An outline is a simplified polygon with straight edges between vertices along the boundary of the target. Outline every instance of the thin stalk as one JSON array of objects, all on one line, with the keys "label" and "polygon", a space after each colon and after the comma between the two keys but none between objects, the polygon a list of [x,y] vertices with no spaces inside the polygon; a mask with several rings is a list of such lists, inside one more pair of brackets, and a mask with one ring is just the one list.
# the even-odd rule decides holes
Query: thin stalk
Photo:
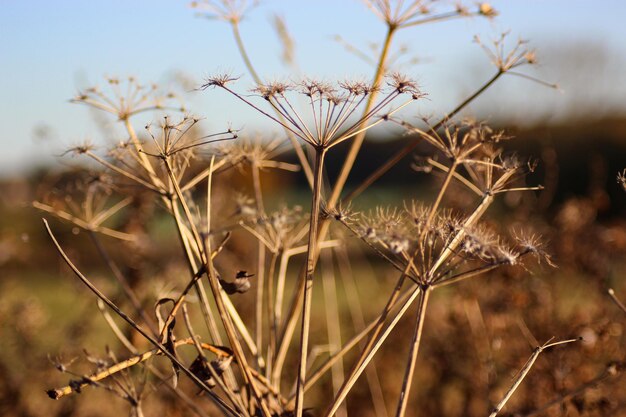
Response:
[{"label": "thin stalk", "polygon": [[[338,261],[339,270],[347,300],[348,305],[352,320],[355,329],[364,329],[366,326],[359,296],[357,284],[351,266],[346,247],[345,245],[335,249]],[[375,415],[379,417],[387,417],[388,415],[380,380],[376,367],[368,367],[366,370],[366,376],[369,387],[374,408]]]},{"label": "thin stalk", "polygon": [[147,326],[154,335],[158,334],[154,321],[147,315],[140,302],[136,294],[118,267],[108,253],[105,247],[103,246],[98,237],[93,231],[89,231],[89,236],[94,243],[98,252],[115,277],[127,297],[131,303],[136,312],[142,319]]},{"label": "thin stalk", "polygon": [[[294,290],[294,299],[290,307],[286,322],[283,326],[280,334],[277,334],[277,341],[278,349],[275,354],[274,365],[272,372],[272,383],[279,388],[280,382],[280,378],[290,342],[297,323],[298,312],[300,308],[300,302],[302,298],[298,295],[303,291],[303,280],[299,279],[296,287]],[[282,256],[278,279],[276,302],[276,320],[277,330],[280,322],[285,281],[286,274],[289,258],[294,255],[306,252],[307,245],[299,247],[285,250]],[[318,249],[320,250],[337,246],[338,240],[332,240],[330,241],[324,241],[319,244]]]},{"label": "thin stalk", "polygon": [[267,284],[268,291],[267,292],[267,313],[269,330],[268,331],[268,343],[266,371],[266,379],[270,378],[273,366],[273,359],[277,343],[277,328],[275,319],[274,304],[274,278],[276,271],[276,264],[278,257],[278,253],[272,253],[269,265]]},{"label": "thin stalk", "polygon": [[[322,264],[322,284],[325,302],[324,307],[326,314],[326,323],[328,342],[330,348],[330,352],[333,353],[341,349],[341,322],[339,312],[337,294],[336,277],[334,271],[332,252],[320,253]],[[333,391],[337,390],[341,385],[344,378],[344,368],[343,361],[337,361],[331,371],[331,376]],[[347,411],[344,406],[339,410],[338,414],[343,417],[347,415]]]},{"label": "thin stalk", "polygon": [[300,353],[296,391],[296,397],[295,412],[296,417],[302,417],[304,397],[304,386],[306,375],[306,370],[308,350],[313,282],[313,278],[318,252],[318,231],[320,216],[320,211],[322,198],[323,172],[325,153],[325,148],[317,148],[315,151],[315,160],[313,192],[311,213],[309,227],[309,233],[308,248],[306,258],[306,270],[304,284],[302,314],[302,322],[300,340]]},{"label": "thin stalk", "polygon": [[[261,241],[257,241],[258,245],[257,252],[257,273],[256,275],[257,287],[255,309],[255,322],[256,326],[255,331],[256,341],[256,345],[259,350],[259,356],[262,356],[261,348],[263,345],[263,321],[265,278],[266,247]],[[260,176],[260,170],[257,164],[254,163],[251,165],[253,185],[255,196],[257,212],[265,219],[265,211],[262,192]]]},{"label": "thin stalk", "polygon": [[626,305],[624,305],[620,299],[615,295],[615,291],[611,288],[610,287],[607,291],[607,292],[615,304],[625,313],[626,313]]},{"label": "thin stalk", "polygon": [[496,406],[488,417],[495,417],[502,409],[527,375],[537,359],[542,352],[547,349],[554,346],[575,342],[581,340],[578,338],[574,339],[570,339],[551,343],[546,342],[544,345],[536,347],[527,361],[518,374],[517,378],[515,380],[500,402]]},{"label": "thin stalk", "polygon": [[406,369],[399,401],[396,414],[397,417],[402,417],[405,415],[412,383],[423,330],[427,306],[432,289],[427,287],[422,289],[418,305],[416,324],[410,350],[410,354]]},{"label": "thin stalk", "polygon": [[458,162],[454,160],[446,175],[445,179],[443,183],[440,188],[435,201],[432,206],[430,210],[427,218],[422,232],[422,236],[420,236],[420,245],[423,245],[423,240],[426,236],[430,228],[431,223],[445,194],[452,179],[456,170]]},{"label": "thin stalk", "polygon": [[245,48],[245,46],[241,37],[239,29],[239,20],[231,20],[230,22],[234,37],[240,54],[247,68],[255,82],[258,85],[263,84],[261,79],[254,68]]}]

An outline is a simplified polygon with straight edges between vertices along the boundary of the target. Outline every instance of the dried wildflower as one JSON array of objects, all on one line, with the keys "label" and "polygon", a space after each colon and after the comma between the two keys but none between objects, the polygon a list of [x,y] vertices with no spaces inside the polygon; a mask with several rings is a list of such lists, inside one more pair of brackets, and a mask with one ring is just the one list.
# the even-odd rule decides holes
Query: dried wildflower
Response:
[{"label": "dried wildflower", "polygon": [[172,122],[169,116],[165,116],[162,120],[156,135],[151,124],[145,127],[146,131],[151,138],[157,150],[157,154],[151,154],[145,151],[144,153],[162,158],[168,158],[180,152],[186,151],[188,155],[193,149],[203,145],[229,140],[233,140],[238,138],[238,132],[230,128],[222,132],[206,135],[192,139],[190,133],[199,121],[199,119],[194,117],[186,116],[177,122]]},{"label": "dried wildflower", "polygon": [[449,211],[441,211],[432,216],[432,208],[416,202],[405,204],[404,210],[385,208],[379,208],[367,216],[360,216],[356,222],[356,227],[343,223],[358,236],[401,271],[407,271],[410,278],[425,285],[434,285],[442,282],[474,274],[472,271],[488,270],[503,265],[516,265],[520,257],[528,252],[515,250],[504,244],[502,239],[492,231],[479,224],[469,225],[467,218]]},{"label": "dried wildflower", "polygon": [[82,155],[94,150],[95,149],[95,145],[94,145],[89,142],[85,142],[85,143],[73,147],[64,152],[63,155],[70,154],[74,156]]},{"label": "dried wildflower", "polygon": [[99,109],[117,116],[119,120],[125,120],[134,115],[143,112],[153,110],[163,110],[186,111],[180,100],[176,106],[172,103],[178,99],[173,92],[162,93],[156,84],[145,86],[140,84],[133,76],[121,81],[117,78],[110,78],[106,80],[109,86],[110,93],[106,93],[96,87],[86,89],[78,93],[71,101],[78,103],[83,103],[95,108]]},{"label": "dried wildflower", "polygon": [[413,99],[416,99],[424,97],[424,94],[420,91],[419,87],[416,82],[410,79],[404,75],[399,73],[392,73],[389,77],[387,84],[400,93],[406,94],[410,94]]},{"label": "dried wildflower", "polygon": [[323,204],[321,209],[322,217],[326,218],[333,219],[342,223],[349,223],[354,220],[356,216],[352,211],[350,205],[344,206],[340,204],[333,208],[329,207],[325,204]]},{"label": "dried wildflower", "polygon": [[395,8],[389,0],[363,0],[368,8],[391,28],[402,28],[460,17],[466,17],[474,15],[483,16],[491,18],[497,15],[496,11],[486,3],[482,3],[475,12],[471,12],[467,7],[460,3],[456,4],[452,10],[437,13],[437,6],[439,6],[439,2],[428,2],[428,4],[422,0],[415,0],[407,2],[401,1],[395,2]]},{"label": "dried wildflower", "polygon": [[[221,87],[277,123],[313,147],[327,149],[359,134],[378,124],[411,102],[421,97],[417,84],[395,73],[390,79],[389,85],[394,88],[365,114],[359,118],[352,118],[367,101],[367,97],[375,88],[358,82],[342,82],[335,85],[314,80],[304,80],[295,84],[277,82],[258,85],[253,91],[266,101],[272,109],[280,115],[280,119],[263,110],[246,97],[229,88],[225,83],[231,79],[222,77],[210,79],[202,88]],[[291,96],[299,94],[305,96],[308,102],[309,116],[303,116],[292,102]],[[377,120],[373,120],[377,114],[389,107],[393,101],[403,95],[410,95],[410,98]]]},{"label": "dried wildflower", "polygon": [[48,201],[44,202],[37,201],[33,202],[33,206],[38,209],[49,213],[82,229],[99,233],[123,240],[134,240],[134,236],[113,229],[103,225],[109,220],[132,202],[132,196],[112,202],[114,185],[111,178],[107,175],[100,173],[96,173],[69,184],[65,190],[63,199],[58,199],[52,194],[48,196]]},{"label": "dried wildflower", "polygon": [[259,169],[279,169],[287,171],[296,172],[300,170],[300,166],[276,160],[277,156],[284,152],[286,148],[282,146],[285,142],[283,139],[266,140],[263,138],[257,138],[253,139],[247,138],[240,138],[241,139],[218,147],[218,153],[224,158],[225,162],[234,165],[238,165],[242,163],[253,166]]},{"label": "dried wildflower", "polygon": [[[421,172],[432,172],[434,168],[439,172],[449,173],[453,169],[453,177],[477,195],[492,195],[512,191],[518,191],[541,190],[542,186],[532,187],[513,187],[512,184],[534,169],[534,162],[521,160],[516,154],[502,155],[502,150],[494,146],[510,138],[501,131],[495,132],[484,124],[471,121],[465,121],[461,124],[449,123],[442,127],[444,132],[440,133],[433,129],[422,129],[403,123],[409,132],[418,134],[430,144],[450,159],[451,166],[447,166],[434,158],[421,159],[412,167]],[[462,165],[465,175],[456,169]]]},{"label": "dried wildflower", "polygon": [[258,5],[259,1],[255,0],[251,1],[247,0],[204,0],[200,1],[194,1],[190,3],[190,7],[201,10],[200,15],[206,18],[221,20],[236,24],[241,21],[247,12]]},{"label": "dried wildflower", "polygon": [[535,234],[514,233],[513,235],[517,242],[518,248],[519,246],[520,255],[530,254],[534,256],[539,263],[544,262],[555,269],[556,266],[552,260],[550,255],[544,250],[544,244],[541,240],[540,236]]},{"label": "dried wildflower", "polygon": [[457,163],[465,163],[473,159],[478,155],[489,149],[486,145],[498,143],[509,138],[502,131],[495,132],[488,126],[470,119],[465,119],[458,123],[448,122],[443,124],[441,132],[431,127],[424,129],[417,127],[405,122],[399,123],[405,128],[409,134],[416,134],[433,146],[451,160]]},{"label": "dried wildflower", "polygon": [[505,43],[508,34],[506,31],[497,39],[492,42],[491,46],[486,46],[477,35],[473,40],[483,49],[490,59],[492,63],[497,69],[499,75],[504,74],[508,74],[521,77],[535,82],[548,87],[558,89],[558,84],[549,83],[545,81],[526,74],[513,71],[511,70],[527,65],[533,65],[537,63],[537,59],[535,51],[527,48],[527,41],[519,39],[513,48],[511,48],[508,52]]},{"label": "dried wildflower", "polygon": [[252,234],[258,239],[273,253],[292,247],[302,240],[308,231],[307,224],[307,218],[303,215],[302,207],[298,206],[292,208],[284,207],[265,216],[255,217],[251,217],[240,223],[242,227]]}]

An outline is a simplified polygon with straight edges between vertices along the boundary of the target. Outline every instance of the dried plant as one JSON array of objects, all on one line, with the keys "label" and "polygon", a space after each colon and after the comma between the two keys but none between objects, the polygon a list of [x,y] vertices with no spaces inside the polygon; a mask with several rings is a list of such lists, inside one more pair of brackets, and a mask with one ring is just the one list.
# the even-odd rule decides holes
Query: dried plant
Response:
[{"label": "dried plant", "polygon": [[[164,276],[176,289],[170,296],[154,299],[135,291],[106,251],[100,251],[134,307],[133,315],[106,296],[70,257],[48,223],[44,224],[59,254],[77,277],[97,296],[104,319],[132,356],[119,360],[111,349],[105,361],[96,361],[94,373],[76,374],[67,386],[47,391],[54,400],[83,390],[88,386],[107,389],[129,402],[133,415],[141,415],[154,381],[170,388],[184,405],[199,416],[208,414],[177,379],[184,375],[214,404],[212,409],[228,416],[289,416],[320,415],[347,415],[346,400],[365,371],[377,415],[388,413],[373,363],[399,323],[409,323],[411,337],[402,341],[408,354],[402,376],[396,375],[398,389],[395,416],[408,415],[428,311],[432,311],[432,292],[502,268],[517,267],[526,272],[529,257],[554,267],[537,234],[515,233],[512,239],[500,234],[483,219],[495,200],[506,193],[532,192],[542,188],[524,184],[524,177],[535,165],[500,149],[509,136],[482,123],[457,117],[463,109],[506,73],[531,78],[515,71],[535,62],[535,54],[521,41],[507,51],[503,35],[488,49],[476,38],[496,67],[496,74],[437,122],[414,125],[405,121],[400,111],[412,111],[410,104],[426,96],[415,81],[389,70],[394,33],[422,24],[471,16],[496,17],[496,11],[485,2],[471,9],[461,5],[440,13],[437,1],[368,1],[364,2],[388,27],[371,81],[338,81],[333,83],[311,80],[263,83],[248,56],[238,29],[243,17],[255,3],[243,1],[205,1],[192,4],[207,11],[203,16],[228,22],[254,85],[246,94],[235,88],[236,78],[228,74],[209,77],[199,90],[221,89],[275,123],[288,139],[254,140],[231,128],[205,135],[198,117],[162,115],[168,111],[185,112],[184,106],[171,104],[176,96],[158,94],[158,88],[145,89],[134,80],[109,79],[110,96],[93,87],[80,93],[74,100],[110,114],[125,128],[127,137],[104,155],[87,144],[71,149],[74,154],[88,157],[107,171],[106,189],[96,180],[80,188],[84,195],[57,202],[34,202],[35,207],[92,233],[129,241],[133,235],[102,224],[127,208],[139,190],[146,191],[174,227],[187,272],[185,276]],[[415,170],[441,176],[434,198],[360,212],[351,202],[419,144],[430,146],[432,155],[414,163]],[[345,197],[341,197],[367,131],[388,122],[406,129],[405,146]],[[350,267],[356,248],[370,252],[398,276],[389,293],[377,295],[385,304],[373,317],[367,318]],[[264,182],[275,169],[282,179],[301,169],[309,182],[309,215],[299,205],[281,205],[280,188]],[[579,339],[569,339],[538,345],[499,404],[484,413],[499,414],[544,350]],[[325,180],[327,156],[345,141],[350,147],[335,181]],[[151,345],[141,350],[110,316],[111,310]],[[449,196],[461,188],[473,198],[463,209],[449,207]],[[159,121],[138,134],[134,126],[141,115],[155,110]],[[355,325],[351,328],[341,314],[340,282]],[[300,166],[280,159],[286,142],[292,146]],[[323,298],[313,297],[317,275],[321,275]],[[305,256],[299,274],[289,267],[300,254]],[[327,331],[329,344],[320,343],[319,331]],[[316,390],[321,394],[314,403],[306,394]],[[244,179],[239,185],[234,181],[234,167]],[[56,368],[66,373],[71,366],[59,363]],[[325,326],[315,318],[324,312]],[[293,341],[299,323],[299,341]],[[415,317],[405,318],[412,307]],[[334,267],[343,272],[338,280]]]}]

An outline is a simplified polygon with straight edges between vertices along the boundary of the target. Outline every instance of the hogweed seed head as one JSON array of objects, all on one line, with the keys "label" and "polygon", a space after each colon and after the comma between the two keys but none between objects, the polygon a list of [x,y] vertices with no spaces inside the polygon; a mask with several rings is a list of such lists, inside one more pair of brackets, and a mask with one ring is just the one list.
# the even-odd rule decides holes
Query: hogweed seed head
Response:
[{"label": "hogweed seed head", "polygon": [[108,86],[106,93],[97,87],[91,87],[79,92],[70,102],[82,103],[94,108],[113,114],[120,120],[127,120],[132,116],[142,112],[153,110],[162,110],[185,111],[184,105],[179,101],[177,96],[172,92],[161,92],[156,84],[152,84],[149,86],[142,85],[133,77],[129,77],[125,79],[120,79],[116,77],[110,77],[106,79]]},{"label": "hogweed seed head", "polygon": [[[235,79],[227,75],[209,78],[201,88],[218,87],[224,89],[313,147],[327,149],[359,134],[387,119],[394,113],[414,100],[424,97],[416,83],[408,78],[399,74],[392,74],[388,78],[387,86],[392,88],[386,90],[383,98],[371,106],[368,112],[359,117],[359,110],[366,105],[366,97],[379,88],[359,81],[346,81],[331,83],[308,79],[292,83],[274,82],[258,85],[252,91],[265,101],[270,108],[266,111],[247,97],[231,89],[226,85]],[[303,111],[299,110],[293,99],[299,95],[305,97],[308,104]],[[401,96],[411,96],[397,108],[390,110],[391,103]],[[388,112],[376,118],[383,110]],[[273,116],[272,111],[277,113],[279,117]]]}]

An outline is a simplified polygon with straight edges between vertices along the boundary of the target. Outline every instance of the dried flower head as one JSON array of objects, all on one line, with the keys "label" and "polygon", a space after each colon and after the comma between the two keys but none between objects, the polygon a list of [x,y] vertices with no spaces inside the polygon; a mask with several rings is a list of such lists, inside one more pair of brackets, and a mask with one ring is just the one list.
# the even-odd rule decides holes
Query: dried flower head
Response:
[{"label": "dried flower head", "polygon": [[[361,117],[356,117],[360,108],[364,107],[368,96],[376,88],[361,82],[342,82],[334,84],[306,79],[294,84],[281,82],[275,82],[258,85],[252,91],[262,98],[281,118],[276,117],[261,108],[245,96],[234,91],[226,83],[232,79],[224,76],[210,79],[201,88],[216,87],[224,89],[315,148],[329,148],[353,137],[385,120],[412,101],[422,97],[416,84],[412,81],[398,74],[389,77],[389,86],[393,88],[387,91],[385,96],[372,106],[370,110]],[[308,102],[307,114],[299,112],[293,100],[298,95],[304,96]],[[393,101],[404,95],[410,95],[409,99],[400,104],[398,108],[388,110]],[[385,110],[389,111],[377,119],[376,115]]]},{"label": "dried flower head", "polygon": [[194,1],[190,3],[190,7],[200,10],[199,15],[209,19],[214,19],[226,21],[235,24],[241,21],[247,12],[258,5],[259,1],[255,0],[251,1],[247,0],[203,0],[201,1]]},{"label": "dried flower head", "polygon": [[123,240],[134,240],[134,236],[103,225],[115,215],[132,202],[132,197],[121,199],[115,199],[113,191],[115,187],[111,177],[102,173],[94,173],[71,183],[67,184],[62,194],[64,198],[57,198],[55,194],[50,194],[44,202],[37,201],[33,202],[33,206],[38,209],[49,213],[62,220],[67,221],[79,228],[93,232],[101,233],[108,236]]},{"label": "dried flower head", "polygon": [[538,263],[544,262],[555,269],[557,264],[554,264],[550,255],[544,248],[544,244],[539,235],[521,232],[514,232],[513,235],[517,243],[519,249],[520,255],[524,255],[529,254],[534,256]]},{"label": "dried flower head", "polygon": [[[181,152],[185,152],[187,157],[198,147],[204,145],[229,140],[233,140],[238,138],[238,132],[230,128],[226,129],[225,131],[193,138],[193,128],[199,123],[199,119],[191,116],[186,116],[174,123],[169,116],[164,116],[157,132],[155,132],[153,126],[149,124],[145,127],[146,131],[151,138],[158,153],[151,156],[157,156],[163,158],[168,158]],[[145,151],[143,153],[151,154]]]},{"label": "dried flower head", "polygon": [[443,2],[416,0],[407,2],[403,1],[392,2],[388,0],[363,0],[367,7],[390,27],[395,28],[402,28],[455,18],[473,16],[483,16],[489,18],[495,17],[498,13],[487,3],[483,3],[479,4],[477,10],[472,11],[461,3],[457,3],[451,10],[445,11],[439,11],[438,7]]},{"label": "dried flower head", "polygon": [[174,93],[170,92],[165,93],[161,92],[155,83],[149,86],[141,85],[133,76],[122,80],[118,78],[108,78],[107,83],[109,88],[109,92],[105,92],[97,87],[92,87],[79,92],[71,101],[78,103],[82,103],[117,116],[119,120],[126,120],[130,117],[136,114],[152,110],[164,110],[185,111],[184,105],[180,101]]},{"label": "dried flower head", "polygon": [[502,265],[515,265],[525,252],[516,250],[503,243],[503,239],[489,229],[479,224],[470,225],[469,218],[449,211],[441,211],[433,215],[432,208],[415,202],[405,205],[403,210],[392,208],[378,208],[369,215],[357,217],[354,228],[350,223],[341,222],[399,270],[408,272],[409,276],[417,282],[430,285],[468,275],[468,271],[489,270]]},{"label": "dried flower head", "polygon": [[240,223],[242,227],[253,235],[269,249],[273,253],[290,248],[299,243],[305,236],[308,230],[307,223],[308,218],[303,213],[302,207],[298,206],[291,207],[284,207],[265,216],[250,217]]},{"label": "dried flower head", "polygon": [[265,169],[279,169],[294,172],[300,171],[300,166],[277,160],[277,157],[287,149],[283,146],[286,142],[282,139],[267,140],[261,137],[250,138],[248,137],[243,137],[236,141],[228,143],[218,147],[218,154],[229,164],[242,166],[246,165],[250,165],[262,170]]}]

